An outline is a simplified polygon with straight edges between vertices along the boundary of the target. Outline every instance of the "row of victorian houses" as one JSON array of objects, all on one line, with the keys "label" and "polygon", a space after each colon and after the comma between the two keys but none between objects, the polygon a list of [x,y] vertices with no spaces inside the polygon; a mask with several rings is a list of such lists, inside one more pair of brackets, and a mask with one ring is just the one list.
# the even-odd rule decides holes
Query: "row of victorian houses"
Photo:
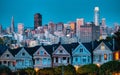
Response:
[{"label": "row of victorian houses", "polygon": [[56,67],[56,66],[72,64],[74,66],[81,66],[87,64],[93,63],[99,65],[100,65],[106,62],[114,60],[120,60],[120,48],[117,48],[120,46],[114,46],[111,42],[107,42],[103,41],[99,42],[95,41],[97,42],[87,43],[81,43],[63,44],[59,43],[59,44],[50,45],[44,46],[44,45],[28,48],[25,47],[21,48],[14,49],[4,48],[0,48],[2,49],[0,50],[5,49],[0,56],[0,64],[5,65],[12,69],[13,70],[21,69],[30,67],[33,68],[39,68],[39,69],[47,67]]}]

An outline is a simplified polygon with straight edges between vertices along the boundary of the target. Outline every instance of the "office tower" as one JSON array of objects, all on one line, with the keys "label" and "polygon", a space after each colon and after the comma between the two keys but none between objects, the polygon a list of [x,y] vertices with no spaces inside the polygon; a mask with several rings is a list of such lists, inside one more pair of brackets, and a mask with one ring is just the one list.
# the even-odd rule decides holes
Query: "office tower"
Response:
[{"label": "office tower", "polygon": [[59,32],[63,32],[64,28],[64,24],[61,22],[59,22],[56,26],[56,30]]},{"label": "office tower", "polygon": [[102,22],[100,28],[100,39],[106,39],[107,35],[107,33],[106,22],[105,18],[102,18]]},{"label": "office tower", "polygon": [[104,18],[102,18],[102,26],[106,26],[106,19]]},{"label": "office tower", "polygon": [[22,23],[18,23],[18,32],[19,34],[23,34],[24,28],[24,24]]},{"label": "office tower", "polygon": [[99,39],[100,35],[100,26],[96,26],[92,23],[90,24],[85,24],[84,26],[80,26],[80,41],[83,43],[94,41]]},{"label": "office tower", "polygon": [[70,24],[71,30],[74,34],[76,31],[76,24],[77,23],[73,22],[68,23]]},{"label": "office tower", "polygon": [[48,27],[48,31],[52,34],[54,34],[55,29],[56,25],[52,22],[49,22]]},{"label": "office tower", "polygon": [[76,36],[78,40],[79,42],[80,40],[80,26],[83,26],[84,24],[84,19],[82,18],[78,19],[76,21]]},{"label": "office tower", "polygon": [[94,10],[94,22],[97,27],[99,24],[99,7],[95,7]]},{"label": "office tower", "polygon": [[14,31],[14,17],[12,15],[11,26],[11,33],[15,32]]},{"label": "office tower", "polygon": [[40,13],[36,13],[34,16],[34,29],[35,29],[40,26],[42,26],[42,15]]}]

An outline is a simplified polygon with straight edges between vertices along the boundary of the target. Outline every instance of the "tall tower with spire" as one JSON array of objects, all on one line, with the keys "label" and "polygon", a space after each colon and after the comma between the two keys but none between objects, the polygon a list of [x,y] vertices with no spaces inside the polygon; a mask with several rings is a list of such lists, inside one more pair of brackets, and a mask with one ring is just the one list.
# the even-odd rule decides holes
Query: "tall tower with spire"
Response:
[{"label": "tall tower with spire", "polygon": [[94,22],[97,27],[99,24],[99,7],[95,7],[94,10]]},{"label": "tall tower with spire", "polygon": [[15,32],[14,31],[14,17],[12,15],[11,26],[11,33]]}]

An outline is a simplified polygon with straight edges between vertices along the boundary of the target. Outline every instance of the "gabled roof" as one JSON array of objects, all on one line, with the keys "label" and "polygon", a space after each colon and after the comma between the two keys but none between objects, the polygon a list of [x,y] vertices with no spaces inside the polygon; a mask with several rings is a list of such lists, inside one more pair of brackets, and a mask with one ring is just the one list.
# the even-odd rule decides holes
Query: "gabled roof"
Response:
[{"label": "gabled roof", "polygon": [[48,45],[46,46],[42,46],[51,56],[53,51],[53,46],[52,45]]},{"label": "gabled roof", "polygon": [[82,43],[89,52],[92,53],[93,49],[92,51],[92,44],[90,43]]},{"label": "gabled roof", "polygon": [[16,49],[8,49],[13,56],[14,56],[23,48],[18,48]]},{"label": "gabled roof", "polygon": [[33,47],[26,47],[24,48],[32,57],[34,53],[38,50],[40,46],[37,46]]},{"label": "gabled roof", "polygon": [[0,43],[0,57],[6,50],[7,48],[8,50],[8,47],[4,45],[1,45]]},{"label": "gabled roof", "polygon": [[69,54],[72,55],[72,46],[69,44],[62,44],[62,45]]}]

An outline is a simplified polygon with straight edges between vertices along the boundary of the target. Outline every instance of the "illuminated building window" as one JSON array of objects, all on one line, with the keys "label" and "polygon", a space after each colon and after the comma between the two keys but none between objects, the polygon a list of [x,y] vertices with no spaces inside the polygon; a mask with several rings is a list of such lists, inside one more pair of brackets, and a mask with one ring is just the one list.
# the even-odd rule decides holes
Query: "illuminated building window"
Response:
[{"label": "illuminated building window", "polygon": [[115,55],[115,60],[119,60],[119,52],[116,52]]},{"label": "illuminated building window", "polygon": [[107,54],[104,54],[104,60],[107,60]]},{"label": "illuminated building window", "polygon": [[105,50],[105,47],[103,43],[101,46],[101,50]]}]

